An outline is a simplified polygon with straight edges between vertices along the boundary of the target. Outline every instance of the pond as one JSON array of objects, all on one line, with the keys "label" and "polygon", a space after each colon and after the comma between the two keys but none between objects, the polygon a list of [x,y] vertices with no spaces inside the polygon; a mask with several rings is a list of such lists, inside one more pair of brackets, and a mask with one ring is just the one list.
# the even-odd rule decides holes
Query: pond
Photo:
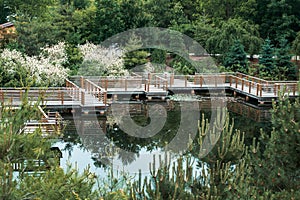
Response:
[{"label": "pond", "polygon": [[[166,146],[176,140],[175,144],[178,148],[184,139],[178,136],[182,126],[193,125],[195,128],[183,130],[187,132],[197,130],[197,124],[192,124],[196,121],[200,120],[202,116],[210,120],[215,111],[210,101],[204,101],[198,104],[200,109],[194,111],[192,107],[183,113],[181,102],[169,102],[140,103],[138,102],[130,104],[125,108],[121,103],[114,105],[107,111],[107,115],[82,114],[82,115],[67,114],[63,115],[65,122],[65,126],[63,138],[55,142],[54,146],[59,147],[64,155],[61,161],[61,166],[66,169],[68,164],[75,166],[81,171],[89,166],[91,171],[100,176],[106,176],[107,170],[113,167],[114,171],[124,171],[130,174],[136,174],[140,169],[146,177],[149,173],[149,163],[153,161],[154,154],[156,159],[167,152]],[[270,127],[270,114],[269,109],[255,108],[240,102],[231,101],[226,105],[230,118],[234,119],[235,128],[245,132],[245,144],[252,144],[252,138],[259,136],[261,130],[269,131]],[[130,119],[118,116],[122,111],[130,114]],[[170,155],[174,159],[183,151],[179,151]],[[143,135],[132,135],[129,131],[135,131]],[[187,133],[184,137],[188,139],[191,136]],[[196,133],[194,133],[192,139],[196,139]],[[157,109],[151,113],[151,108]],[[132,121],[135,125],[132,129]],[[183,123],[183,119],[188,122]],[[183,142],[187,145],[187,141]]]}]

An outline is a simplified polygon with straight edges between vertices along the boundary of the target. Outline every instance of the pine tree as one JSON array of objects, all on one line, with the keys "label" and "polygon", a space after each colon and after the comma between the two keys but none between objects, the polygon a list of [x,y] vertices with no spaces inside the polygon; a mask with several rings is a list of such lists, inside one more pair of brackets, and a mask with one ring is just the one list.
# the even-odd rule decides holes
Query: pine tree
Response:
[{"label": "pine tree", "polygon": [[[170,163],[165,157],[165,160],[159,159],[159,164],[164,163],[162,168],[156,168],[155,159],[150,167],[151,171],[151,176],[149,180],[145,178],[144,182],[140,179],[133,184],[133,189],[131,192],[132,199],[143,199],[147,197],[151,199],[241,199],[245,199],[257,196],[258,193],[256,189],[250,185],[250,165],[245,161],[248,161],[248,149],[244,143],[244,134],[237,130],[234,130],[234,125],[227,114],[219,112],[215,121],[210,123],[205,119],[203,114],[202,120],[199,123],[199,139],[194,144],[194,148],[190,142],[190,151],[186,155],[179,158],[175,163]],[[198,165],[197,176],[193,173],[195,169],[192,163],[191,155],[197,158]],[[206,147],[210,147],[209,141],[212,145],[216,144],[210,152],[205,152],[211,150]],[[256,146],[252,145],[250,151],[256,151]],[[221,135],[218,137],[219,130]]]},{"label": "pine tree", "polygon": [[291,62],[292,55],[290,53],[290,47],[287,40],[285,38],[281,38],[279,41],[279,48],[276,49],[276,70],[278,75],[278,79],[281,80],[295,80],[296,78],[296,68],[295,64]]},{"label": "pine tree", "polygon": [[259,59],[259,63],[261,66],[259,70],[260,70],[260,73],[264,73],[264,76],[270,76],[274,75],[275,68],[274,65],[275,65],[274,56],[275,51],[270,39],[266,39],[264,44],[262,45],[261,50],[260,56]]},{"label": "pine tree", "polygon": [[244,49],[244,47],[239,40],[235,40],[233,45],[230,47],[229,51],[226,56],[224,60],[224,66],[232,71],[236,72],[240,72],[245,73],[248,71],[248,64],[247,55]]},{"label": "pine tree", "polygon": [[259,159],[255,168],[257,180],[261,184],[257,185],[263,190],[268,190],[272,193],[282,193],[281,195],[286,191],[291,194],[295,191],[299,191],[300,185],[300,133],[300,103],[298,98],[293,102],[287,98],[282,96],[277,104],[273,103],[272,120],[273,130],[270,135],[263,134],[263,143],[265,143],[265,150],[261,159]]},{"label": "pine tree", "polygon": [[143,45],[141,39],[135,35],[132,35],[129,39],[125,46],[125,51],[126,51],[124,59],[124,64],[126,69],[131,69],[135,67],[140,66],[146,63],[147,62],[148,52],[141,50],[141,49]]}]

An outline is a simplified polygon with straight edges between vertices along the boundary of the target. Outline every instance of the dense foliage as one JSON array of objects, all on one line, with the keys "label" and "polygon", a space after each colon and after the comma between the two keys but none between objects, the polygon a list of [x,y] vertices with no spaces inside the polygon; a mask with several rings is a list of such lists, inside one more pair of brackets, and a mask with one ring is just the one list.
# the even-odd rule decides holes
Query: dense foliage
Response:
[{"label": "dense foliage", "polygon": [[[285,59],[290,60],[291,56],[299,54],[299,47],[300,16],[298,11],[300,7],[300,0],[271,1],[261,0],[246,0],[238,1],[234,0],[224,1],[199,0],[195,1],[187,0],[162,0],[158,3],[152,0],[144,1],[120,0],[116,1],[98,0],[88,0],[80,1],[76,0],[62,1],[55,0],[51,1],[39,0],[34,3],[30,1],[9,0],[0,0],[0,22],[12,21],[15,25],[18,33],[16,38],[14,37],[1,40],[2,48],[13,48],[30,56],[39,54],[42,47],[54,45],[63,40],[68,48],[67,54],[67,65],[71,70],[71,74],[76,74],[82,60],[78,54],[77,45],[88,42],[97,44],[116,34],[130,29],[155,26],[173,29],[181,32],[191,37],[201,44],[211,54],[227,55],[231,51],[235,41],[239,40],[246,53],[252,58],[254,54],[265,57],[265,47],[264,40],[279,50],[273,54],[280,60]],[[275,61],[276,57],[272,61],[268,61],[266,67],[263,60],[259,67],[263,77],[277,79],[296,79],[298,70],[288,62]],[[129,69],[147,62],[144,57],[153,52],[153,61],[157,59],[156,51],[151,50],[147,51],[136,51],[126,54],[124,65]],[[180,62],[175,62],[175,67],[186,73],[194,73],[194,69],[189,69],[182,58]],[[217,60],[223,65],[231,65],[225,59],[217,56]],[[237,70],[235,66],[227,68]],[[293,47],[287,50],[286,45]],[[281,76],[273,76],[279,72]],[[191,49],[189,53],[193,53]]]}]

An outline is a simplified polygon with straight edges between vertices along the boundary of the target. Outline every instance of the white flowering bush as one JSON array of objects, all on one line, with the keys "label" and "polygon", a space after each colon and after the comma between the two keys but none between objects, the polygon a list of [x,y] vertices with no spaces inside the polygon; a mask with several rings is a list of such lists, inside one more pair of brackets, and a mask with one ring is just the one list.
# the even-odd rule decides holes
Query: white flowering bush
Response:
[{"label": "white flowering bush", "polygon": [[41,52],[43,58],[47,58],[49,61],[49,63],[51,63],[54,65],[64,65],[67,61],[68,58],[66,52],[66,46],[64,42],[59,42],[58,44],[51,46],[47,46],[41,49],[42,50],[42,54]]},{"label": "white flowering bush", "polygon": [[99,45],[92,44],[87,42],[86,44],[78,46],[79,49],[83,56],[83,61],[78,71],[78,75],[93,76],[117,76],[128,75],[128,71],[124,68],[123,53],[119,48],[115,47],[106,48]]},{"label": "white flowering bush", "polygon": [[42,54],[38,56],[33,56],[31,57],[23,54],[15,50],[4,49],[0,56],[0,70],[1,76],[0,80],[1,86],[59,86],[63,85],[68,74],[68,69],[63,68],[63,63],[66,62],[67,58],[64,51],[64,43],[60,43],[54,46],[44,48]]}]

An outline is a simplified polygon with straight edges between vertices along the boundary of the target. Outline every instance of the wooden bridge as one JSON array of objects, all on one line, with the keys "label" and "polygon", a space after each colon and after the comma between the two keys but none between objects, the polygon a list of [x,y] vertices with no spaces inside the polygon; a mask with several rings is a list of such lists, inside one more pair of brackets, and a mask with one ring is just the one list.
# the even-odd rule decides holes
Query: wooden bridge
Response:
[{"label": "wooden bridge", "polygon": [[240,73],[199,74],[191,75],[179,75],[164,73],[134,73],[130,76],[114,77],[107,76],[105,77],[72,77],[66,80],[66,87],[44,88],[31,88],[27,91],[21,88],[0,88],[0,101],[9,103],[12,105],[20,105],[23,96],[26,94],[31,102],[38,102],[42,105],[49,107],[75,108],[88,109],[92,107],[101,110],[105,110],[109,104],[116,101],[129,100],[144,100],[148,101],[159,100],[165,100],[169,95],[181,93],[203,95],[218,94],[236,97],[255,104],[260,105],[272,102],[272,100],[277,100],[280,92],[285,94],[292,98],[299,96],[299,84],[295,81],[268,81]]}]

